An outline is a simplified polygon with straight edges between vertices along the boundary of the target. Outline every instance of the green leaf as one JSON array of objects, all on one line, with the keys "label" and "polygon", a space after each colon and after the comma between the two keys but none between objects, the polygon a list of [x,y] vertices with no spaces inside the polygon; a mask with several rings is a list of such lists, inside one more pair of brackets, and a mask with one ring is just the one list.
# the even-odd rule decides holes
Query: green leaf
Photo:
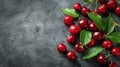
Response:
[{"label": "green leaf", "polygon": [[103,49],[100,47],[94,47],[87,49],[87,50],[83,56],[82,59],[88,59],[92,58],[96,56],[101,52],[102,52]]},{"label": "green leaf", "polygon": [[100,15],[93,13],[88,13],[89,18],[96,24],[97,28],[101,31],[105,31],[105,24],[103,19]]},{"label": "green leaf", "polygon": [[84,2],[91,3],[94,1],[92,0],[84,0]]},{"label": "green leaf", "polygon": [[112,33],[107,37],[111,40],[111,41],[116,43],[120,43],[120,32],[114,32]]},{"label": "green leaf", "polygon": [[74,18],[78,18],[79,17],[79,13],[74,10],[75,9],[66,8],[62,8],[62,10],[64,14],[72,16]]},{"label": "green leaf", "polygon": [[80,33],[80,41],[82,44],[83,45],[87,45],[90,41],[92,37],[92,33],[91,32],[86,30],[82,30]]},{"label": "green leaf", "polygon": [[114,24],[114,20],[111,15],[111,14],[107,17],[106,22],[106,30],[107,34],[109,34],[114,31],[115,25]]}]

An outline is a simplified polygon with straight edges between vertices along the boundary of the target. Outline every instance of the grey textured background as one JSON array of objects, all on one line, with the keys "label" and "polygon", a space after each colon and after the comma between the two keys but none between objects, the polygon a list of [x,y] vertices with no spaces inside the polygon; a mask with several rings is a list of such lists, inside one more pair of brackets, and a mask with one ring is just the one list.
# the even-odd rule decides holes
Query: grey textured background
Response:
[{"label": "grey textured background", "polygon": [[[67,7],[72,8],[72,6],[75,2],[79,2],[83,0],[0,0],[0,67],[100,67],[96,62],[92,60],[86,61],[80,60],[80,54],[77,54],[77,61],[73,62],[67,60],[64,55],[61,54],[56,51],[56,44],[60,42],[66,43],[68,50],[75,50],[70,45],[65,42],[65,38],[66,38],[63,32],[61,31],[63,30],[67,31],[68,28],[63,24],[63,19],[64,15],[61,11],[60,9],[63,7]],[[120,62],[120,58],[114,58],[114,62],[115,60],[118,64]],[[116,21],[119,21],[120,18],[116,16],[115,17]]]}]

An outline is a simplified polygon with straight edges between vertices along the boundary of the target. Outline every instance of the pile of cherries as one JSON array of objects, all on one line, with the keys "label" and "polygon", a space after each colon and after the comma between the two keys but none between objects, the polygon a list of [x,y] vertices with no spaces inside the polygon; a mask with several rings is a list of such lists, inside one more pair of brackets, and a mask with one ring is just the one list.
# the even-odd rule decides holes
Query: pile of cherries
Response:
[{"label": "pile of cherries", "polygon": [[[78,24],[77,26],[74,22],[73,24],[74,20],[74,18],[72,16],[66,15],[64,18],[64,24],[69,27],[69,32],[70,34],[71,35],[67,36],[66,41],[67,43],[72,44],[74,45],[74,49],[78,52],[80,53],[84,53],[86,49],[94,46],[97,40],[98,41],[102,41],[102,43],[101,44],[103,48],[111,52],[110,53],[110,54],[116,57],[119,57],[120,55],[120,48],[116,46],[113,46],[111,41],[109,40],[102,40],[103,36],[103,33],[99,31],[94,23],[95,22],[90,21],[92,22],[88,23],[88,19],[85,19],[87,18],[82,18],[78,20]],[[100,15],[103,14],[103,15],[106,14],[107,10],[112,11],[114,11],[116,15],[120,16],[120,6],[117,6],[116,1],[114,0],[110,0],[106,2],[105,0],[98,0],[101,4],[98,8],[97,10],[91,10],[86,7],[82,7],[80,3],[75,3],[73,6],[74,9],[78,12],[85,17],[87,17],[88,18],[87,13],[88,12],[90,12],[95,13]],[[92,37],[91,41],[86,45],[88,46],[84,46],[79,42],[75,42],[77,41],[77,37],[80,33],[81,29],[85,29],[91,31],[92,33]],[[74,60],[76,59],[76,55],[74,51],[71,50],[67,51],[67,47],[62,43],[58,43],[60,44],[57,44],[57,50],[61,53],[66,54],[66,56],[68,60]],[[118,67],[117,63],[115,62],[108,62],[107,58],[105,54],[102,53],[100,54],[96,57],[96,61],[100,64],[107,64],[107,67]]]}]

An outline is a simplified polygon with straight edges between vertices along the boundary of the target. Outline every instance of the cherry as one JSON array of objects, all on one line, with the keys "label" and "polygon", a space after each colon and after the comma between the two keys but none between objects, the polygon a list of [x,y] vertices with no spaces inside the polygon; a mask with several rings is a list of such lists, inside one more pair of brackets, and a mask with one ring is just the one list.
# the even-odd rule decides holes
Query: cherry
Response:
[{"label": "cherry", "polygon": [[105,0],[98,0],[101,4],[105,3]]},{"label": "cherry", "polygon": [[78,52],[83,53],[86,49],[85,45],[84,47],[79,41],[74,47],[74,49]]},{"label": "cherry", "polygon": [[105,58],[105,54],[100,54],[96,57],[98,58],[96,59],[99,64],[106,64],[107,63],[107,59]]},{"label": "cherry", "polygon": [[81,13],[83,16],[87,16],[87,12],[91,12],[89,11],[91,10],[85,7],[83,7],[81,11]]},{"label": "cherry", "polygon": [[107,2],[107,7],[110,9],[115,9],[117,5],[116,5],[115,1],[111,1]]},{"label": "cherry", "polygon": [[105,4],[103,4],[98,7],[98,11],[102,14],[104,14],[107,10],[107,5]]},{"label": "cherry", "polygon": [[75,42],[75,36],[73,35],[69,35],[66,39],[67,43],[72,44]]},{"label": "cherry", "polygon": [[90,11],[95,14],[100,14],[98,11],[94,10]]},{"label": "cherry", "polygon": [[97,28],[95,24],[93,23],[95,22],[90,22],[89,26],[89,30],[92,31],[97,31]]},{"label": "cherry", "polygon": [[66,55],[67,59],[70,60],[75,60],[76,59],[76,55],[74,51],[69,51]]},{"label": "cherry", "polygon": [[112,63],[107,66],[109,67],[118,67],[117,63],[116,62],[112,62]]},{"label": "cherry", "polygon": [[66,47],[63,43],[59,43],[57,46],[57,50],[62,53],[65,53],[66,51]]},{"label": "cherry", "polygon": [[102,33],[98,31],[96,33],[95,31],[92,35],[94,40],[101,40],[102,38]]},{"label": "cherry", "polygon": [[89,47],[91,47],[95,45],[95,40],[93,39],[91,39],[89,43],[86,45]]},{"label": "cherry", "polygon": [[86,28],[88,24],[88,20],[84,18],[80,20],[79,19],[78,23],[81,28]]},{"label": "cherry", "polygon": [[64,24],[68,26],[70,26],[74,24],[73,22],[74,20],[72,16],[67,15],[67,16],[64,17]]},{"label": "cherry", "polygon": [[112,46],[112,42],[108,40],[106,40],[102,42],[102,44],[103,48],[108,49],[110,49]]},{"label": "cherry", "polygon": [[80,32],[80,27],[75,25],[71,25],[69,28],[69,30],[70,34],[75,35],[79,34]]},{"label": "cherry", "polygon": [[115,10],[115,14],[119,16],[120,16],[120,6],[118,6]]},{"label": "cherry", "polygon": [[81,9],[81,4],[79,3],[75,3],[74,6],[73,6],[76,11],[80,11]]},{"label": "cherry", "polygon": [[111,51],[112,54],[117,57],[120,56],[120,51],[119,47],[113,47]]}]

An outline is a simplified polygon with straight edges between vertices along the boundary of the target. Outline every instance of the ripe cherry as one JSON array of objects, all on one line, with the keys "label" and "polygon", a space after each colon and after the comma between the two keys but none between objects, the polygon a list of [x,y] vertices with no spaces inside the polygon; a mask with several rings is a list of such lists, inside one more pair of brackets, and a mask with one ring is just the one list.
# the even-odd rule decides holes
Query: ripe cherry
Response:
[{"label": "ripe cherry", "polygon": [[69,30],[70,34],[75,35],[79,34],[80,32],[80,27],[75,25],[71,25],[69,28]]},{"label": "ripe cherry", "polygon": [[73,6],[76,11],[80,11],[81,9],[81,4],[79,3],[75,3],[74,6]]},{"label": "ripe cherry", "polygon": [[102,42],[102,44],[103,48],[108,49],[110,49],[112,46],[112,42],[108,40],[106,40]]},{"label": "ripe cherry", "polygon": [[81,28],[86,28],[88,24],[88,20],[84,18],[80,20],[79,19],[78,23]]},{"label": "ripe cherry", "polygon": [[113,62],[109,64],[108,67],[118,67],[117,63],[115,62]]},{"label": "ripe cherry", "polygon": [[74,49],[78,52],[83,53],[86,49],[85,45],[84,47],[79,41],[74,47]]},{"label": "ripe cherry", "polygon": [[106,14],[105,13],[107,10],[107,5],[105,4],[103,4],[98,7],[98,11],[102,14]]},{"label": "ripe cherry", "polygon": [[115,9],[116,7],[117,6],[115,1],[111,1],[107,2],[107,7],[110,9]]},{"label": "ripe cherry", "polygon": [[105,58],[105,54],[100,54],[96,57],[98,58],[96,59],[99,64],[106,64],[107,63],[107,59]]},{"label": "ripe cherry", "polygon": [[91,12],[89,11],[91,10],[85,7],[83,7],[81,11],[81,13],[83,16],[87,16],[87,12]]},{"label": "ripe cherry", "polygon": [[98,31],[96,33],[95,31],[92,35],[94,40],[101,40],[102,38],[102,33]]},{"label": "ripe cherry", "polygon": [[95,24],[93,23],[95,22],[90,22],[89,26],[89,30],[92,31],[97,31],[97,28]]},{"label": "ripe cherry", "polygon": [[73,35],[69,35],[66,39],[67,43],[72,44],[75,42],[75,36]]},{"label": "ripe cherry", "polygon": [[119,16],[120,16],[120,6],[118,6],[115,10],[115,14]]},{"label": "ripe cherry", "polygon": [[59,43],[57,46],[57,50],[62,53],[65,53],[66,51],[66,47],[63,43]]},{"label": "ripe cherry", "polygon": [[92,40],[86,45],[89,47],[91,47],[95,45],[95,40],[94,39],[90,39]]},{"label": "ripe cherry", "polygon": [[74,51],[69,51],[66,55],[67,59],[70,60],[75,60],[76,59],[76,55]]},{"label": "ripe cherry", "polygon": [[74,24],[73,22],[74,20],[72,16],[67,15],[67,16],[64,17],[64,24],[68,26],[70,26]]},{"label": "ripe cherry", "polygon": [[98,0],[101,4],[105,3],[105,0]]},{"label": "ripe cherry", "polygon": [[120,56],[120,51],[119,47],[113,47],[111,51],[112,54],[117,57]]}]

